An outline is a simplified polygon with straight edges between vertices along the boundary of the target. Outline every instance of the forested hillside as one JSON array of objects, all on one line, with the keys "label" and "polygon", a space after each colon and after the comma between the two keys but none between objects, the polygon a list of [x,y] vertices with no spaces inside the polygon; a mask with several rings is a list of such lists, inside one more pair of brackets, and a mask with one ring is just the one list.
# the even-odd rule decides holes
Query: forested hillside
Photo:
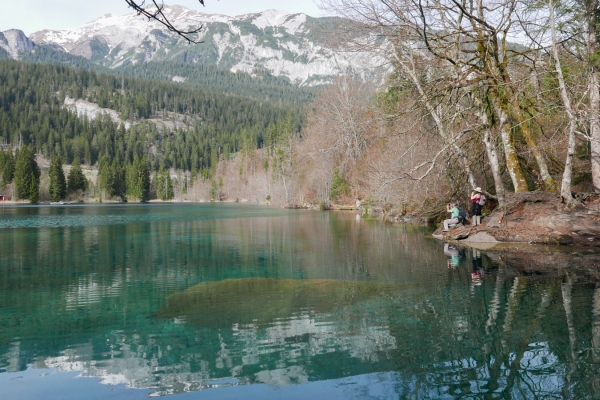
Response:
[{"label": "forested hillside", "polygon": [[[290,83],[289,79],[285,77],[276,77],[264,70],[257,69],[252,75],[243,72],[233,73],[227,69],[213,65],[179,61],[153,61],[132,65],[128,63],[116,68],[106,68],[83,57],[70,54],[47,45],[37,45],[34,51],[21,53],[20,60],[25,62],[41,64],[53,64],[103,73],[120,77],[138,78],[171,82],[176,81],[181,86],[208,91],[254,98],[263,101],[296,104],[302,104],[313,100],[319,88],[300,88]],[[8,53],[0,48],[0,59],[9,57]]]},{"label": "forested hillside", "polygon": [[[297,131],[303,123],[302,104],[292,104],[280,99],[258,101],[258,97],[276,97],[270,93],[256,94],[256,99],[206,90],[199,87],[191,88],[180,84],[120,77],[82,69],[75,70],[66,66],[33,64],[8,60],[0,60],[0,143],[12,146],[32,144],[34,151],[48,158],[55,152],[68,164],[76,158],[89,165],[96,164],[102,157],[111,162],[114,158],[122,163],[133,162],[134,157],[146,157],[152,169],[171,168],[196,172],[211,169],[220,157],[239,151],[244,144],[253,148],[264,147],[266,127],[275,124],[289,114]],[[91,120],[79,117],[63,107],[66,96],[76,99],[83,99],[118,112],[121,119],[133,123],[129,129],[106,117]],[[227,79],[234,79],[228,86],[235,87],[235,81],[250,91],[251,83],[233,74],[228,75],[205,69],[204,76],[221,77],[213,87],[225,87]],[[172,124],[157,123],[158,119]]]},{"label": "forested hillside", "polygon": [[225,69],[213,65],[189,63],[172,61],[160,61],[126,66],[115,69],[112,73],[118,76],[133,77],[156,80],[171,81],[175,78],[180,80],[182,84],[195,88],[199,88],[209,91],[251,97],[259,100],[293,104],[303,104],[313,100],[318,90],[314,88],[298,87],[290,83],[286,77],[275,77],[263,70],[257,70],[251,75],[244,73],[233,73]]}]

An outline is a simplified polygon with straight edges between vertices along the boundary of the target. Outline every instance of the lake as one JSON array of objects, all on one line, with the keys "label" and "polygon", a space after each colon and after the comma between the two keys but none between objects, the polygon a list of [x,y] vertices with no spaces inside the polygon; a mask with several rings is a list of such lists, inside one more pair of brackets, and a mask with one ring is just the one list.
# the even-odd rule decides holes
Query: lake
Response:
[{"label": "lake", "polygon": [[3,206],[0,211],[0,398],[87,399],[137,399],[168,394],[175,399],[253,399],[528,398],[600,399],[600,285],[588,274],[567,269],[528,273],[497,256],[474,250],[448,247],[429,237],[430,230],[363,219],[353,213],[290,210],[235,204],[117,204],[111,205]]}]

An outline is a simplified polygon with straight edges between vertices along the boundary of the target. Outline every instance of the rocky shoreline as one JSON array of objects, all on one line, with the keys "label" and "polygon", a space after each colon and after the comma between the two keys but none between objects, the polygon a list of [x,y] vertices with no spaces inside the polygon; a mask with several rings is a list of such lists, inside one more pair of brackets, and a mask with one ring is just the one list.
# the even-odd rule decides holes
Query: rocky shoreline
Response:
[{"label": "rocky shoreline", "polygon": [[513,193],[508,197],[506,207],[501,210],[496,210],[482,219],[482,224],[478,226],[461,225],[447,232],[442,232],[441,226],[433,233],[433,237],[446,241],[453,241],[476,247],[490,249],[508,243],[518,243],[552,245],[566,245],[580,247],[600,247],[600,199],[596,196],[588,196],[575,207],[566,210],[558,193],[540,192]]}]

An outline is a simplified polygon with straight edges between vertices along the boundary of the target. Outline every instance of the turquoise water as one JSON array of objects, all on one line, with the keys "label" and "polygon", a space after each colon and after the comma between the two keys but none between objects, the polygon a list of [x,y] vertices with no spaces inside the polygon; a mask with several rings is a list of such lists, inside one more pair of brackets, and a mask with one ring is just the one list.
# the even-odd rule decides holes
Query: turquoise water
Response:
[{"label": "turquoise water", "polygon": [[422,229],[391,225],[360,219],[352,213],[330,213],[227,204],[130,205],[9,207],[0,208],[0,399],[27,398],[69,399],[140,398],[157,395],[173,395],[177,398],[288,398],[301,399],[332,398],[600,398],[600,286],[584,273],[563,271],[559,274],[523,274],[493,255],[466,250],[446,249]]}]

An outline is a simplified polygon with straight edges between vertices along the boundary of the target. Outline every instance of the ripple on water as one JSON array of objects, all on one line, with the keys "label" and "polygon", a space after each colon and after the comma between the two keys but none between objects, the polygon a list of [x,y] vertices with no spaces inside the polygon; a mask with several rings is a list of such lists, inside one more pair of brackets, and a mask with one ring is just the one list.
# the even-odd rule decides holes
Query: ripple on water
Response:
[{"label": "ripple on water", "polygon": [[[29,228],[84,227],[104,225],[117,225],[148,222],[208,220],[215,219],[217,208],[203,207],[196,205],[138,205],[132,204],[127,206],[105,205],[91,206],[93,205],[77,206],[73,205],[66,208],[59,208],[43,206],[22,208],[16,207],[3,209],[0,220],[0,229],[15,228]],[[218,214],[218,219],[226,219],[238,217],[249,217],[260,215],[257,210],[245,209],[243,212],[235,213]],[[217,209],[221,212],[230,208],[222,207]]]}]

